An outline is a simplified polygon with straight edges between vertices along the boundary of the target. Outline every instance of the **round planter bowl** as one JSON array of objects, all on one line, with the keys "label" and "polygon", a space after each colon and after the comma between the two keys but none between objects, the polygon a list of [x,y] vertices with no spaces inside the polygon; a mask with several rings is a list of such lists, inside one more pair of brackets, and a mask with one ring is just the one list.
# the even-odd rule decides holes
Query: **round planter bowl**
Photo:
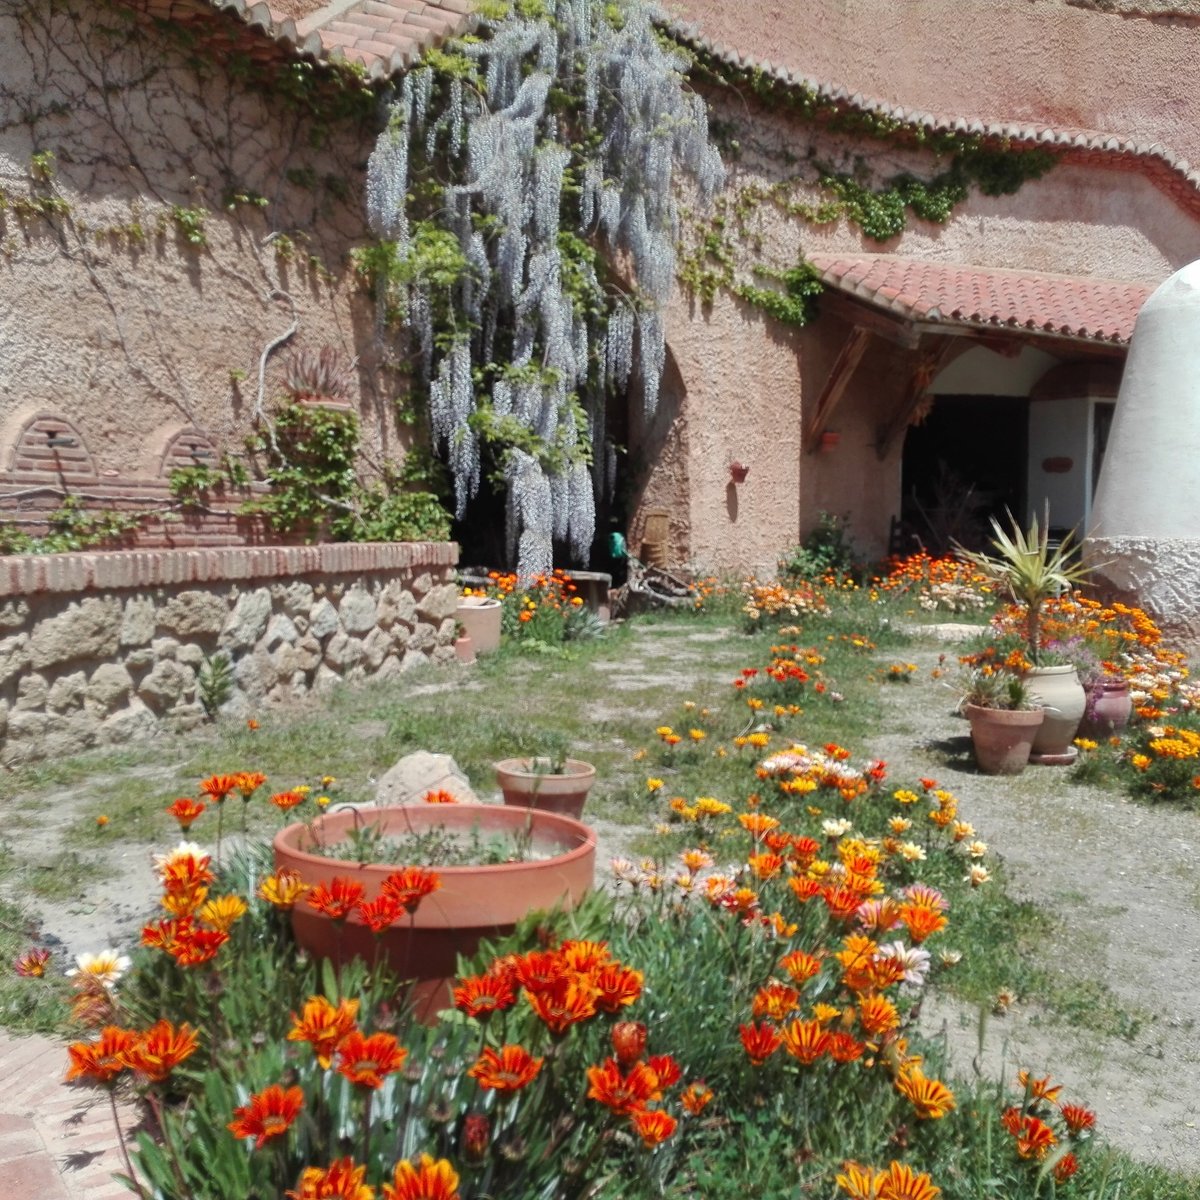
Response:
[{"label": "round planter bowl", "polygon": [[982,773],[996,775],[1016,775],[1021,773],[1029,760],[1034,738],[1044,719],[1044,710],[1008,710],[985,708],[968,704],[965,713],[971,725],[971,733],[977,765]]},{"label": "round planter bowl", "polygon": [[449,1003],[459,955],[474,955],[481,939],[508,935],[529,912],[574,907],[593,886],[596,842],[595,832],[576,820],[553,813],[483,804],[428,805],[420,804],[328,812],[311,823],[287,825],[274,839],[275,868],[296,871],[306,885],[328,884],[337,876],[363,884],[367,900],[377,897],[384,879],[404,864],[343,861],[312,852],[317,845],[337,843],[357,825],[379,827],[384,836],[398,836],[442,826],[467,831],[477,828],[486,834],[517,834],[529,831],[534,849],[548,856],[524,862],[436,868],[442,886],[422,900],[413,916],[406,916],[378,938],[354,915],[339,924],[308,906],[303,899],[293,908],[292,925],[298,944],[317,957],[339,963],[358,956],[372,962],[378,947],[399,977],[417,981],[410,996],[420,1020],[430,1020]]},{"label": "round planter bowl", "polygon": [[1030,668],[1025,679],[1031,699],[1045,707],[1045,719],[1034,740],[1030,761],[1043,765],[1069,765],[1076,760],[1078,752],[1073,743],[1086,708],[1086,694],[1079,680],[1076,668],[1070,664]]},{"label": "round planter bowl", "polygon": [[596,776],[595,766],[580,760],[566,759],[561,773],[539,772],[533,769],[534,758],[513,758],[495,763],[496,778],[506,805],[561,814],[577,819],[581,817],[585,803]]},{"label": "round planter bowl", "polygon": [[485,654],[496,650],[500,646],[502,607],[501,601],[495,598],[480,596],[461,596],[458,601],[455,616],[467,636],[471,638],[476,654]]}]

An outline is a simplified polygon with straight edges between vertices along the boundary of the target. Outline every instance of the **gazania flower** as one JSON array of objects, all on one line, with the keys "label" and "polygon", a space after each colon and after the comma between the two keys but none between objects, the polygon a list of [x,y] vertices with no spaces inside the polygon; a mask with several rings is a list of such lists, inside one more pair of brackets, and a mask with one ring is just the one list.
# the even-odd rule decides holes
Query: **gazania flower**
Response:
[{"label": "gazania flower", "polygon": [[107,1026],[102,1031],[99,1039],[93,1042],[78,1042],[68,1045],[69,1066],[65,1081],[70,1082],[77,1079],[86,1079],[90,1082],[106,1086],[112,1083],[119,1074],[129,1066],[127,1054],[137,1041],[137,1033],[114,1026]]},{"label": "gazania flower", "polygon": [[476,1062],[466,1073],[476,1079],[482,1087],[504,1092],[515,1092],[530,1084],[540,1071],[544,1058],[534,1058],[523,1046],[508,1044],[498,1051],[486,1046]]},{"label": "gazania flower", "polygon": [[806,1020],[794,1019],[782,1028],[783,1045],[787,1053],[806,1066],[815,1062],[829,1050],[830,1036],[818,1020]]},{"label": "gazania flower", "polygon": [[448,1160],[435,1160],[427,1154],[422,1154],[418,1166],[407,1160],[402,1160],[395,1165],[392,1183],[384,1183],[382,1188],[383,1200],[459,1200],[459,1177]]},{"label": "gazania flower", "polygon": [[227,934],[232,927],[247,911],[247,905],[240,896],[230,894],[207,901],[197,912],[199,919],[215,930]]},{"label": "gazania flower", "polygon": [[1020,1118],[1018,1127],[1014,1132],[1017,1152],[1020,1157],[1026,1159],[1044,1159],[1050,1150],[1059,1141],[1052,1128],[1036,1116],[1026,1115]]},{"label": "gazania flower", "polygon": [[607,942],[588,940],[567,940],[558,948],[558,953],[567,969],[579,973],[590,973],[613,960]]},{"label": "gazania flower", "polygon": [[206,810],[206,805],[202,802],[189,797],[182,797],[177,799],[165,809],[166,813],[174,818],[178,823],[182,832],[186,833],[190,827]]},{"label": "gazania flower", "polygon": [[376,935],[382,934],[400,919],[404,913],[402,905],[392,896],[382,893],[373,900],[361,902],[358,910],[362,921]]},{"label": "gazania flower", "polygon": [[51,950],[44,948],[33,948],[20,955],[14,962],[14,969],[18,976],[30,978],[40,978],[44,976],[46,967],[51,957]]},{"label": "gazania flower", "polygon": [[199,785],[199,790],[209,797],[213,803],[220,804],[232,793],[238,789],[238,775],[213,775],[202,781]]},{"label": "gazania flower", "polygon": [[310,885],[304,883],[297,872],[284,868],[264,877],[260,883],[257,894],[263,900],[282,910],[290,910],[305,893],[310,890]]},{"label": "gazania flower", "polygon": [[739,1032],[742,1043],[753,1066],[760,1066],[782,1045],[782,1038],[772,1026],[764,1022],[759,1024],[740,1025]]},{"label": "gazania flower", "polygon": [[407,867],[391,874],[381,884],[381,895],[391,897],[405,911],[410,913],[414,912],[423,898],[440,888],[441,882],[436,872],[418,867]]},{"label": "gazania flower", "polygon": [[1073,1104],[1064,1104],[1059,1109],[1070,1132],[1075,1134],[1094,1129],[1096,1122],[1096,1114],[1085,1107]]},{"label": "gazania flower", "polygon": [[610,1039],[619,1064],[627,1068],[640,1059],[644,1052],[647,1040],[647,1027],[643,1022],[621,1021],[613,1025],[610,1035]]},{"label": "gazania flower", "polygon": [[676,1118],[660,1110],[638,1109],[630,1115],[635,1130],[642,1141],[644,1147],[650,1150],[673,1135],[678,1123]]},{"label": "gazania flower", "polygon": [[513,972],[516,982],[531,992],[536,992],[547,989],[565,976],[566,970],[563,960],[556,952],[535,950],[518,957],[513,966]]},{"label": "gazania flower", "polygon": [[524,994],[539,1017],[553,1034],[560,1035],[573,1025],[593,1017],[597,1010],[595,989],[582,981],[561,977],[549,987],[536,992],[526,989]]},{"label": "gazania flower", "polygon": [[364,885],[345,877],[337,876],[332,879],[328,885],[323,883],[314,886],[306,897],[306,903],[319,912],[335,921],[345,920],[354,910],[362,899],[365,891]]},{"label": "gazania flower", "polygon": [[336,1048],[339,1059],[337,1070],[356,1085],[377,1089],[383,1085],[383,1076],[400,1070],[407,1056],[407,1050],[399,1046],[396,1038],[391,1034],[380,1032],[367,1036],[355,1028],[342,1039]]},{"label": "gazania flower", "polygon": [[116,950],[111,949],[95,954],[83,953],[76,956],[76,966],[66,971],[66,977],[74,979],[77,987],[86,982],[100,984],[110,989],[114,986],[130,967],[132,961],[128,956],[119,954]]},{"label": "gazania flower", "polygon": [[1055,1165],[1053,1169],[1053,1175],[1057,1184],[1064,1184],[1077,1173],[1079,1166],[1078,1160],[1073,1152],[1067,1152]]},{"label": "gazania flower", "polygon": [[302,1088],[295,1086],[285,1089],[278,1085],[271,1085],[262,1092],[251,1095],[247,1104],[234,1110],[233,1119],[226,1127],[238,1138],[255,1137],[255,1149],[261,1149],[266,1142],[286,1133],[303,1107],[304,1095]]},{"label": "gazania flower", "polygon": [[936,1200],[941,1194],[941,1189],[933,1185],[928,1174],[918,1174],[908,1165],[893,1161],[887,1170],[877,1176],[878,1200]]},{"label": "gazania flower", "polygon": [[198,1033],[184,1022],[177,1028],[164,1018],[139,1036],[132,1047],[126,1052],[130,1067],[151,1082],[163,1082],[173,1070],[193,1054],[198,1046]]},{"label": "gazania flower", "polygon": [[255,772],[242,772],[235,776],[236,788],[244,802],[248,802],[252,796],[261,786],[267,782],[267,775]]},{"label": "gazania flower", "polygon": [[[900,919],[907,929],[912,940],[918,943],[946,927],[948,922],[944,914],[924,905],[910,902],[902,905],[899,910]],[[972,871],[977,869],[986,871],[986,869],[973,867]]]},{"label": "gazania flower", "polygon": [[622,1072],[618,1063],[609,1057],[602,1065],[587,1068],[588,1098],[596,1100],[618,1115],[628,1114],[642,1107],[648,1102],[660,1098],[661,1092],[657,1075],[649,1065],[643,1062],[636,1063],[627,1074]]},{"label": "gazania flower", "polygon": [[847,1064],[858,1060],[863,1054],[866,1047],[846,1031],[836,1030],[830,1031],[827,1047],[827,1052],[834,1061],[843,1064]]},{"label": "gazania flower", "polygon": [[153,864],[161,884],[166,888],[182,888],[185,884],[197,886],[211,884],[215,878],[211,871],[211,858],[198,844],[184,841],[165,854],[153,856]]},{"label": "gazania flower", "polygon": [[292,789],[283,792],[272,794],[270,798],[272,804],[276,806],[281,812],[287,812],[304,802],[306,795],[298,790]]},{"label": "gazania flower", "polygon": [[714,1098],[714,1093],[701,1080],[690,1084],[681,1094],[680,1101],[685,1111],[694,1116],[699,1116]]},{"label": "gazania flower", "polygon": [[835,1183],[852,1200],[877,1200],[878,1192],[878,1182],[883,1173],[872,1168],[850,1161],[843,1163],[843,1173],[836,1176]]},{"label": "gazania flower", "polygon": [[202,965],[212,960],[229,938],[229,933],[214,929],[209,930],[196,928],[189,925],[186,929],[179,931],[167,950],[180,966],[191,967]]},{"label": "gazania flower", "polygon": [[916,1116],[921,1119],[940,1119],[956,1106],[953,1093],[939,1081],[927,1079],[918,1067],[909,1066],[899,1072],[895,1082],[895,1088],[913,1104]]},{"label": "gazania flower", "polygon": [[291,1041],[305,1041],[311,1044],[320,1066],[325,1070],[330,1067],[335,1049],[344,1038],[357,1028],[355,1023],[359,1005],[359,1000],[342,998],[336,1007],[325,996],[312,996],[305,1003],[303,1011],[299,1017],[292,1015],[293,1025],[286,1038]]},{"label": "gazania flower", "polygon": [[897,1028],[900,1022],[899,1015],[894,1004],[884,996],[865,996],[859,1003],[859,1021],[862,1027],[868,1034],[879,1036]]},{"label": "gazania flower", "polygon": [[1033,1077],[1027,1069],[1021,1069],[1018,1073],[1018,1081],[1033,1100],[1043,1100],[1052,1104],[1056,1103],[1064,1085],[1053,1084],[1049,1075],[1040,1079]]},{"label": "gazania flower", "polygon": [[362,1182],[367,1167],[354,1164],[352,1158],[346,1157],[335,1162],[325,1169],[314,1167],[305,1168],[300,1179],[298,1189],[286,1192],[287,1200],[375,1200],[375,1190]]},{"label": "gazania flower", "polygon": [[796,988],[773,982],[759,989],[754,998],[751,1013],[756,1020],[765,1017],[777,1022],[782,1020],[799,1007],[799,993]]},{"label": "gazania flower", "polygon": [[616,1013],[623,1007],[633,1004],[641,995],[643,984],[643,975],[639,970],[613,962],[602,964],[591,976],[591,982],[596,991],[595,1007],[607,1013]]},{"label": "gazania flower", "polygon": [[483,975],[466,977],[453,990],[454,1005],[468,1016],[477,1018],[486,1017],[493,1012],[505,1010],[515,1004],[516,994],[508,975],[489,973]]}]

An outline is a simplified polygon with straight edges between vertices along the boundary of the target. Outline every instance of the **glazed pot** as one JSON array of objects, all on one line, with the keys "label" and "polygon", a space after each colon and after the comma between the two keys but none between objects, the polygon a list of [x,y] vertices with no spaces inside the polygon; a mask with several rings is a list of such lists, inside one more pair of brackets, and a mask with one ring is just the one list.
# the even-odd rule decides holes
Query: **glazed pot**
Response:
[{"label": "glazed pot", "polygon": [[500,646],[502,607],[501,600],[484,596],[461,596],[458,601],[455,616],[466,636],[471,638],[476,654],[485,654],[496,650]]},{"label": "glazed pot", "polygon": [[1044,765],[1068,765],[1077,759],[1078,751],[1072,744],[1085,711],[1087,698],[1074,665],[1032,667],[1024,677],[1032,700],[1043,705],[1046,710],[1045,718],[1034,740],[1030,761]]},{"label": "glazed pot", "polygon": [[542,811],[559,813],[577,819],[581,817],[586,800],[596,776],[595,766],[580,760],[566,759],[561,772],[551,772],[549,760],[533,758],[512,758],[495,763],[496,778],[506,805],[532,808]]},{"label": "glazed pot", "polygon": [[971,725],[971,734],[978,768],[985,774],[1016,775],[1021,773],[1029,759],[1035,736],[1043,722],[1044,709],[1020,710],[985,708],[967,703],[964,711]]},{"label": "glazed pot", "polygon": [[380,952],[400,978],[415,980],[409,996],[420,1019],[427,1020],[449,1004],[459,955],[473,956],[482,940],[508,935],[522,918],[534,911],[575,907],[593,884],[596,846],[595,832],[579,822],[559,814],[484,804],[427,805],[421,804],[327,812],[310,823],[299,822],[283,829],[274,839],[275,868],[294,870],[307,885],[328,884],[337,876],[363,884],[367,901],[377,897],[384,880],[401,866],[414,864],[345,862],[315,852],[318,847],[342,842],[356,827],[378,827],[384,837],[441,828],[501,835],[528,834],[536,857],[521,862],[468,866],[436,867],[441,886],[421,901],[415,912],[377,937],[354,915],[339,923],[300,901],[292,911],[292,926],[298,944],[317,957],[339,963],[358,956],[370,961]]},{"label": "glazed pot", "polygon": [[1133,704],[1128,681],[1123,678],[1110,676],[1104,678],[1093,690],[1089,699],[1088,716],[1091,732],[1100,737],[1109,737],[1116,731],[1126,727],[1132,714]]}]

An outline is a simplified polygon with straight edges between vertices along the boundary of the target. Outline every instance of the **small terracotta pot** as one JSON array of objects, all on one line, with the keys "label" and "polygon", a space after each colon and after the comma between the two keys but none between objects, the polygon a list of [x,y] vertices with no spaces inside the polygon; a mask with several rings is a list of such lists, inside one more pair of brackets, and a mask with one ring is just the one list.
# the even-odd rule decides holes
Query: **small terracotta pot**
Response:
[{"label": "small terracotta pot", "polygon": [[1016,775],[1021,773],[1028,761],[1035,736],[1044,719],[1044,709],[1014,710],[986,708],[968,704],[964,710],[971,725],[971,734],[978,768],[985,774]]},{"label": "small terracotta pot", "polygon": [[454,643],[455,654],[459,662],[465,665],[470,665],[476,663],[476,654],[473,640],[470,636],[464,635],[457,638]]},{"label": "small terracotta pot", "polygon": [[537,760],[532,758],[513,758],[495,763],[496,778],[507,806],[534,808],[541,811],[559,813],[577,819],[581,817],[585,803],[596,776],[596,767],[580,760],[566,759],[561,773],[550,773],[547,762],[545,770],[537,770]]},{"label": "small terracotta pot", "polygon": [[307,885],[328,884],[337,876],[363,884],[366,899],[375,899],[385,878],[404,864],[348,862],[313,853],[315,847],[340,842],[357,825],[378,826],[384,836],[439,827],[502,834],[529,832],[535,846],[549,852],[547,857],[524,862],[437,868],[441,887],[423,899],[415,912],[376,938],[355,914],[340,924],[300,901],[292,912],[292,927],[299,945],[317,957],[340,963],[357,956],[371,962],[378,951],[401,978],[416,980],[409,996],[420,1019],[429,1020],[450,1003],[458,956],[474,955],[481,939],[505,936],[531,911],[574,907],[593,886],[596,834],[584,824],[558,814],[483,804],[428,805],[420,804],[328,812],[314,821],[286,826],[274,839],[275,868],[294,870]]}]

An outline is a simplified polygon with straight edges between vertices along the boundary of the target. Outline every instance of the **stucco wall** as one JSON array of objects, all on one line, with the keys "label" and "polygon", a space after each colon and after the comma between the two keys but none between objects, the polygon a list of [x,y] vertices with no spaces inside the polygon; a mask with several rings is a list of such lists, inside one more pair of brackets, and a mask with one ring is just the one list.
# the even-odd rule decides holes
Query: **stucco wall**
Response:
[{"label": "stucco wall", "polygon": [[[362,420],[367,461],[403,456],[391,403],[404,378],[381,362],[376,346],[374,305],[358,284],[347,256],[352,246],[366,236],[360,185],[377,112],[370,97],[354,117],[316,122],[258,67],[248,76],[190,55],[186,46],[124,10],[83,0],[0,0],[0,295],[0,471],[10,470],[19,432],[38,414],[69,419],[92,460],[94,492],[114,483],[163,482],[163,449],[184,430],[198,431],[217,453],[243,454],[259,402],[259,363],[270,343],[281,342],[268,360],[262,399],[268,408],[278,396],[288,350],[334,345],[348,361],[357,358],[354,404]],[[199,221],[203,245],[187,242],[187,211]],[[48,492],[68,490],[69,478],[44,480]]]},{"label": "stucco wall", "polygon": [[457,545],[414,543],[194,551],[148,551],[8,557],[0,561],[0,761],[8,765],[151,736],[160,729],[188,729],[206,720],[196,677],[207,659],[220,652],[232,666],[232,690],[223,711],[251,716],[263,706],[327,688],[343,680],[387,679],[418,664],[454,661]]}]

